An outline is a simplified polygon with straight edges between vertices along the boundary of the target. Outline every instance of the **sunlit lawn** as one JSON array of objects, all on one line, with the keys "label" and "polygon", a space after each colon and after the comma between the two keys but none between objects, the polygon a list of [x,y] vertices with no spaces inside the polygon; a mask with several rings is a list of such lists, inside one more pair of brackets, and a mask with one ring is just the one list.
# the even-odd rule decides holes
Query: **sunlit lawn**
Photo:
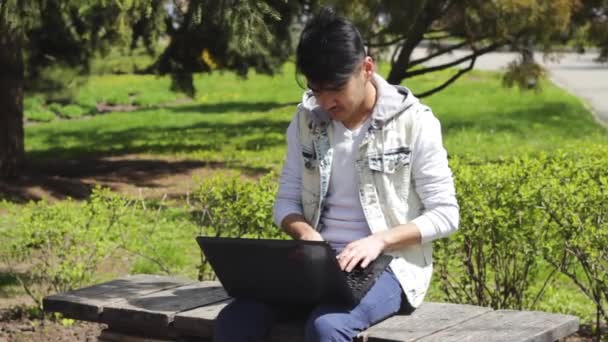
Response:
[{"label": "sunlit lawn", "polygon": [[[253,168],[261,171],[280,168],[285,147],[284,132],[300,98],[302,90],[296,83],[292,65],[286,65],[283,73],[273,77],[252,74],[244,80],[231,73],[218,73],[196,77],[197,96],[193,101],[184,103],[182,95],[169,91],[169,78],[130,75],[93,77],[75,98],[83,106],[91,106],[97,102],[120,104],[134,103],[142,107],[134,112],[100,114],[77,120],[57,120],[28,126],[26,130],[26,148],[31,158],[76,158],[80,156],[103,155],[144,154],[171,156],[226,163],[238,168]],[[472,72],[445,90],[421,101],[432,107],[442,124],[446,147],[451,155],[466,155],[484,159],[570,146],[582,146],[587,142],[608,142],[606,130],[597,125],[589,112],[577,98],[547,82],[543,84],[543,92],[526,92],[502,87],[499,73]],[[443,73],[430,75],[404,82],[414,93],[425,91],[449,75]],[[177,100],[177,104],[165,106]]]}]

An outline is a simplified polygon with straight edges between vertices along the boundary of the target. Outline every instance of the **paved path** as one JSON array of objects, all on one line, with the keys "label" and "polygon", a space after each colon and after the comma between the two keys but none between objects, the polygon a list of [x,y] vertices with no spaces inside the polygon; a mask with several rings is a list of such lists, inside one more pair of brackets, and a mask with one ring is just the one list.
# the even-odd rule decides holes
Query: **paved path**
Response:
[{"label": "paved path", "polygon": [[[608,127],[608,63],[601,64],[593,61],[598,55],[589,53],[583,55],[572,53],[564,53],[559,61],[543,61],[542,54],[537,54],[537,59],[549,70],[551,79],[558,85],[584,100],[589,105],[597,120]],[[478,57],[474,68],[484,70],[500,70],[504,68],[512,61],[519,57],[518,53],[500,52],[494,52]],[[467,51],[457,50],[452,56],[440,57],[433,60],[429,65],[441,64],[467,54]],[[425,48],[417,48],[414,53],[415,58],[426,55]],[[467,66],[469,62],[461,64]]]}]

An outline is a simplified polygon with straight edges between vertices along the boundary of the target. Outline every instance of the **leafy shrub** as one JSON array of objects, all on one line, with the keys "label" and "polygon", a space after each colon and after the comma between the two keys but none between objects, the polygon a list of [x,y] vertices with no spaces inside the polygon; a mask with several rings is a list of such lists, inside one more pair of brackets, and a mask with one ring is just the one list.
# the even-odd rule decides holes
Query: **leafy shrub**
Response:
[{"label": "leafy shrub", "polygon": [[26,97],[24,100],[24,115],[27,120],[30,121],[48,122],[53,120],[56,118],[55,114],[44,106],[44,99],[40,97],[36,96]]},{"label": "leafy shrub", "polygon": [[461,160],[453,160],[452,164],[454,171],[461,218],[459,231],[449,239],[442,239],[436,243],[435,263],[441,289],[445,300],[492,307],[496,309],[529,307],[539,297],[539,293],[529,293],[530,285],[537,277],[539,269],[538,262],[545,232],[534,228],[545,219],[545,215],[536,204],[536,194],[538,190],[538,175],[543,167],[543,160],[522,158],[501,163],[479,164],[468,164]]},{"label": "leafy shrub", "polygon": [[569,278],[595,304],[596,318],[596,331],[599,338],[601,319],[608,323],[608,208],[606,204],[608,200],[608,160],[605,149],[601,154],[598,149],[592,157],[578,158],[565,153],[555,157],[556,162],[547,166],[547,174],[551,176],[539,193],[539,205],[548,213],[549,219],[541,229],[551,233],[550,238],[545,241],[543,252],[545,259],[554,267]]},{"label": "leafy shrub", "polygon": [[[191,202],[195,214],[196,220],[201,227],[201,233],[207,236],[242,237],[251,238],[287,238],[286,234],[276,227],[273,221],[272,211],[277,189],[276,176],[272,173],[255,181],[242,179],[236,174],[211,177],[202,181],[193,194]],[[199,271],[199,279],[214,277],[204,256],[201,252],[201,263]]]},{"label": "leafy shrub", "polygon": [[80,117],[85,115],[89,112],[87,109],[77,105],[68,105],[63,107],[60,115],[70,118],[75,118]]},{"label": "leafy shrub", "polygon": [[198,229],[185,209],[169,209],[161,203],[154,205],[121,196],[106,189],[96,188],[86,203],[69,200],[53,203],[41,202],[31,202],[24,206],[8,205],[4,201],[2,207],[9,213],[0,217],[0,237],[5,244],[0,249],[0,254],[27,294],[41,307],[42,298],[48,294],[63,292],[84,286],[99,280],[94,278],[102,263],[110,263],[112,269],[119,268],[133,272],[176,274],[187,273],[194,274],[198,248],[194,239]]},{"label": "leafy shrub", "polygon": [[62,292],[82,286],[90,281],[99,262],[113,253],[116,247],[117,236],[115,227],[122,212],[125,208],[125,201],[107,191],[98,190],[94,192],[90,200],[85,206],[69,200],[50,205],[43,201],[36,203],[32,202],[19,209],[18,213],[12,213],[16,224],[8,233],[8,263],[12,265],[22,263],[28,266],[27,275],[17,274],[18,279],[27,293],[41,307],[43,297],[52,292]]},{"label": "leafy shrub", "polygon": [[196,261],[200,250],[194,238],[199,233],[199,227],[192,221],[189,211],[183,208],[172,208],[165,206],[163,202],[146,204],[146,201],[135,201],[128,222],[121,231],[120,247],[134,258],[129,270],[133,273],[140,273],[195,276],[197,270]]},{"label": "leafy shrub", "polygon": [[49,110],[42,107],[41,107],[37,109],[31,109],[25,110],[24,114],[25,118],[29,121],[44,122],[49,122],[55,120],[56,116],[55,113]]},{"label": "leafy shrub", "polygon": [[73,104],[65,105],[65,106],[58,103],[51,103],[48,108],[59,116],[67,118],[77,118],[85,115],[89,113],[89,110],[81,106]]},{"label": "leafy shrub", "polygon": [[[584,150],[559,151],[549,155],[539,154],[532,158],[524,156],[501,161],[481,164],[460,159],[452,160],[461,212],[460,230],[451,238],[438,241],[435,245],[435,260],[437,280],[444,300],[503,308],[532,309],[558,271],[564,274],[588,297],[595,303],[597,315],[596,328],[599,334],[600,316],[607,322],[608,284],[608,212],[605,205],[608,194],[608,148],[604,146],[589,146]],[[538,272],[547,261],[554,268],[549,272]],[[530,286],[533,281],[544,283],[540,288]]]}]

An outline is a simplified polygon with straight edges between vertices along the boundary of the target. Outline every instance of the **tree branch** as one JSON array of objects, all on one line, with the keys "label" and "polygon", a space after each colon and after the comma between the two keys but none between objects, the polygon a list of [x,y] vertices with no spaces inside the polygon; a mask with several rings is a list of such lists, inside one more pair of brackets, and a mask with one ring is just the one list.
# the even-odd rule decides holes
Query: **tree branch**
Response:
[{"label": "tree branch", "polygon": [[410,61],[409,66],[413,66],[424,63],[436,57],[445,53],[448,53],[452,51],[462,47],[468,44],[468,42],[461,42],[463,43],[456,44],[444,49],[442,49],[430,54],[425,57],[418,59]]},{"label": "tree branch", "polygon": [[[426,37],[425,35],[424,39],[427,40],[439,40],[449,38],[453,36],[450,34],[443,34],[445,35],[436,36]],[[428,31],[427,33],[429,33]]]},{"label": "tree branch", "polygon": [[417,94],[417,97],[420,98],[426,97],[431,95],[442,90],[454,82],[464,74],[468,72],[473,69],[476,60],[476,56],[475,54],[472,58],[470,63],[468,67],[464,69],[459,70],[458,72],[445,82],[441,85],[435,88],[420,94]]},{"label": "tree branch", "polygon": [[367,47],[384,47],[393,45],[402,41],[408,38],[407,36],[400,36],[400,37],[395,39],[391,41],[379,43],[369,43],[369,42],[365,44]]},{"label": "tree branch", "polygon": [[479,56],[488,52],[495,50],[499,47],[505,44],[504,42],[498,42],[500,43],[495,43],[488,46],[482,49],[476,51],[469,55],[456,60],[451,62],[436,66],[417,70],[405,73],[405,78],[412,77],[427,73],[442,70],[451,67],[455,66],[463,62],[470,60],[475,59]]},{"label": "tree branch", "polygon": [[388,27],[386,27],[379,30],[380,31],[373,33],[375,32],[370,33],[368,37],[365,38],[365,41],[368,41],[372,39],[373,38],[377,37],[386,33],[387,31],[388,33]]}]

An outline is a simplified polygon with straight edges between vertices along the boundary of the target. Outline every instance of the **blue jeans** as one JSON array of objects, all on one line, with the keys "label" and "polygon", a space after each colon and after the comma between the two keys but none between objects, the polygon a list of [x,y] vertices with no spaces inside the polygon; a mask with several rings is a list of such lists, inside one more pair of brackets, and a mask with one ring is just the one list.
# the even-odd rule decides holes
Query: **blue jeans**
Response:
[{"label": "blue jeans", "polygon": [[351,341],[360,332],[400,311],[410,313],[414,310],[407,301],[395,276],[389,268],[383,273],[357,306],[351,307],[329,304],[322,304],[312,308],[293,307],[272,305],[253,300],[243,299],[236,299],[222,310],[215,321],[214,342],[242,342],[266,341],[269,333],[274,323],[291,319],[306,318],[305,331],[305,342],[342,341]]}]

